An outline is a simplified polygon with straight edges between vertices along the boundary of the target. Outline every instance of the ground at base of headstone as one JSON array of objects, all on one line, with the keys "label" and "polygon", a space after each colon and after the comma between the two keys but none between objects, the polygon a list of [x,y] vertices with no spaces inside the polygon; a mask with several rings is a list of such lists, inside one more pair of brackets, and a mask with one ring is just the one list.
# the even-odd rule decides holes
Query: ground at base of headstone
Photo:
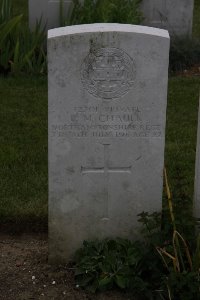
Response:
[{"label": "ground at base of headstone", "polygon": [[185,70],[181,72],[177,72],[176,75],[180,75],[186,77],[196,76],[200,76],[200,64],[196,64],[198,65],[195,65],[192,67],[188,69],[185,69]]},{"label": "ground at base of headstone", "polygon": [[40,234],[14,236],[2,234],[0,237],[0,300],[26,300],[30,299],[35,300],[49,299],[54,300],[77,300],[81,299],[88,300],[123,300],[125,299],[136,300],[133,296],[116,291],[110,291],[93,295],[94,294],[89,294],[75,285],[73,273],[71,266],[50,266],[47,261],[48,251],[47,235],[38,235]]}]

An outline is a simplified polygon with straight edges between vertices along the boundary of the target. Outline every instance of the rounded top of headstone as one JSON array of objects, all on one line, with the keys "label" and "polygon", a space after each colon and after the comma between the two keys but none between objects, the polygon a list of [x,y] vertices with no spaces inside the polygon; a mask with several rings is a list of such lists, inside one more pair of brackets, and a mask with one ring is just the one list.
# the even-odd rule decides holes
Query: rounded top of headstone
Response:
[{"label": "rounded top of headstone", "polygon": [[82,34],[82,33],[103,32],[121,32],[141,34],[150,35],[156,36],[164,38],[169,38],[169,34],[167,30],[160,29],[152,27],[143,26],[126,24],[110,23],[96,23],[94,24],[75,25],[71,26],[61,27],[54,29],[48,31],[48,39],[54,38],[67,35]]}]

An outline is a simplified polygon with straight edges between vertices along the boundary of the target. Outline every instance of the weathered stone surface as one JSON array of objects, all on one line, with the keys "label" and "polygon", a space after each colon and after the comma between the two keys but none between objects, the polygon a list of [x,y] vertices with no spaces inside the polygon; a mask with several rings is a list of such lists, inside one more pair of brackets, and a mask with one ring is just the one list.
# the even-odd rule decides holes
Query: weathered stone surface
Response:
[{"label": "weathered stone surface", "polygon": [[198,230],[200,230],[200,105],[199,108],[199,113],[198,122],[197,139],[196,157],[196,161],[195,178],[195,185],[194,202],[194,216],[196,217],[198,224]]},{"label": "weathered stone surface", "polygon": [[[60,20],[61,22],[60,13],[60,0],[29,0],[29,26],[33,31],[38,21],[42,18],[42,27],[46,26],[46,30],[58,27],[60,26]],[[63,3],[63,16],[66,21],[69,17],[72,9],[72,0],[64,0]]]},{"label": "weathered stone surface", "polygon": [[51,262],[67,261],[84,240],[97,238],[112,237],[136,238],[138,233],[137,215],[143,211],[151,212],[161,211],[166,111],[168,71],[169,36],[167,31],[147,27],[117,24],[95,24],[91,25],[74,26],[50,30],[48,34],[48,50],[49,120],[49,257]]},{"label": "weathered stone surface", "polygon": [[166,29],[170,32],[171,35],[176,36],[182,36],[186,35],[190,36],[192,33],[193,11],[194,5],[194,0],[143,0],[141,6],[142,11],[144,16],[144,20],[143,24],[149,26],[161,28]]}]

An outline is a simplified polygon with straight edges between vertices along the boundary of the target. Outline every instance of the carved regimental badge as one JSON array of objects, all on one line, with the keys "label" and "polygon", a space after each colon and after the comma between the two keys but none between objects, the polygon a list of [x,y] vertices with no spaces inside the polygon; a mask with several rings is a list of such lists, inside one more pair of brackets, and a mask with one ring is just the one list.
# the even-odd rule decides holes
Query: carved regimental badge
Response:
[{"label": "carved regimental badge", "polygon": [[106,99],[118,98],[126,94],[134,84],[135,74],[135,67],[133,61],[129,55],[122,50],[115,48],[100,48],[95,51],[90,53],[85,59],[82,65],[81,77],[83,85],[88,92],[94,96]]}]

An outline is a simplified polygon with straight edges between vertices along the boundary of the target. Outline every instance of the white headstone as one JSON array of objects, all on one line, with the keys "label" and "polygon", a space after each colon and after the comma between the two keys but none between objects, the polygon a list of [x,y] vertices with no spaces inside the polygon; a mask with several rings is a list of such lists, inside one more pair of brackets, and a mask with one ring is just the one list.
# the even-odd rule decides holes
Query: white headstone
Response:
[{"label": "white headstone", "polygon": [[[29,0],[29,27],[33,30],[35,29],[37,22],[39,22],[42,17],[42,27],[46,26],[46,30],[54,28],[59,27],[61,23],[61,19],[60,8],[61,0]],[[73,4],[72,0],[63,0],[63,11],[62,9],[64,19],[66,20],[69,18],[73,5]]]},{"label": "white headstone", "polygon": [[197,220],[198,230],[200,230],[200,105],[199,107],[198,125],[197,136],[197,140],[196,157],[196,162],[195,179],[195,186],[194,203],[194,215]]},{"label": "white headstone", "polygon": [[67,261],[84,240],[109,237],[121,237],[133,239],[137,237],[139,224],[137,215],[143,211],[151,212],[161,211],[162,201],[163,168],[164,154],[166,109],[167,97],[168,69],[169,39],[168,31],[140,26],[116,24],[94,24],[92,25],[81,25],[61,28],[48,31],[48,59],[49,125],[49,257],[51,262]]},{"label": "white headstone", "polygon": [[149,26],[161,28],[166,29],[170,32],[171,35],[176,36],[191,36],[192,31],[194,0],[142,0],[141,8],[144,16],[144,20],[143,24]]}]

